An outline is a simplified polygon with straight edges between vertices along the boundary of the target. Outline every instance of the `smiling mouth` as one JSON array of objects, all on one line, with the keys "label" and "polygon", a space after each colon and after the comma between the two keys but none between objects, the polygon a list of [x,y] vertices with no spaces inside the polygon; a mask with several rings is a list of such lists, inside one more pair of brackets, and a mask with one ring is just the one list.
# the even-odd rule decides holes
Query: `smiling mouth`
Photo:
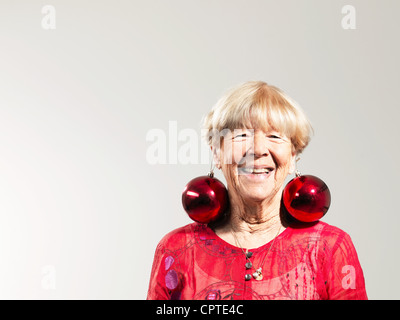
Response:
[{"label": "smiling mouth", "polygon": [[272,170],[273,172],[273,168],[266,167],[262,168],[248,167],[241,167],[243,168],[238,168],[238,173],[241,174],[245,174],[249,175],[250,174],[258,175],[265,174],[269,174]]}]

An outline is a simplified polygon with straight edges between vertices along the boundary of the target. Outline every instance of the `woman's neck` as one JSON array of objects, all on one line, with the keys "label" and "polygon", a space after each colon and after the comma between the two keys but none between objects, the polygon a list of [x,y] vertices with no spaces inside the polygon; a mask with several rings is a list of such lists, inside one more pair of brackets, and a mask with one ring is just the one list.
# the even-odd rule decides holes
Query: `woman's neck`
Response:
[{"label": "woman's neck", "polygon": [[229,218],[224,225],[219,228],[216,228],[215,231],[222,239],[235,246],[246,248],[257,248],[274,239],[277,235],[279,233],[285,229],[281,222],[280,211],[280,199],[278,199],[272,203],[259,203],[239,202],[234,199],[231,199],[230,213]]}]

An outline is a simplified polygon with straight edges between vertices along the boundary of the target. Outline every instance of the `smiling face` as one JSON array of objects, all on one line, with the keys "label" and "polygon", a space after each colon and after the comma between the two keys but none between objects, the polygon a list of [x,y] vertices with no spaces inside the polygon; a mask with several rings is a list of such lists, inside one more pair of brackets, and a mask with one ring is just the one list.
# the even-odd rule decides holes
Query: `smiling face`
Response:
[{"label": "smiling face", "polygon": [[280,200],[284,182],[288,174],[294,172],[295,160],[295,156],[290,139],[289,139],[282,134],[273,130],[247,129],[236,129],[227,133],[220,148],[216,155],[217,165],[221,168],[226,179],[231,196],[237,197],[241,198],[244,202],[261,202],[266,201],[271,202]]},{"label": "smiling face", "polygon": [[309,142],[312,129],[310,123],[301,108],[281,90],[264,82],[258,81],[249,81],[229,90],[217,103],[204,119],[205,139],[212,149],[214,154],[214,161],[222,170],[226,179],[231,200],[242,199],[241,203],[258,202],[265,204],[280,200],[285,179],[289,173],[294,172],[295,162],[295,156],[302,152]]}]

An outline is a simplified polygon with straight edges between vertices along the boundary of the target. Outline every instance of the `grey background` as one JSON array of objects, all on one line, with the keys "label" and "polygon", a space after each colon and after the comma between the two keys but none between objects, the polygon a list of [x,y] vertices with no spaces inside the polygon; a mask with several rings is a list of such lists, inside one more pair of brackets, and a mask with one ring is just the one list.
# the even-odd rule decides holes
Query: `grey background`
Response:
[{"label": "grey background", "polygon": [[[227,88],[247,80],[263,80],[281,88],[301,104],[313,124],[315,135],[299,162],[299,171],[320,176],[330,187],[333,199],[330,211],[323,220],[343,229],[351,235],[365,274],[368,295],[372,299],[399,299],[397,270],[399,266],[398,162],[399,112],[399,1],[322,1],[318,0],[242,1],[233,0],[205,1],[170,0],[128,1],[0,1],[0,293],[1,299],[145,299],[155,247],[163,235],[173,229],[191,222],[181,208],[180,197],[184,186],[193,177],[207,173],[209,164],[149,164],[145,153],[152,143],[146,140],[146,134],[155,127],[168,133],[168,121],[176,121],[179,130],[192,129],[200,132],[200,120]],[[344,30],[341,25],[343,6],[348,4],[356,8],[356,30]],[[56,30],[46,30],[41,27],[43,5],[53,5],[56,10]],[[50,275],[53,286],[45,285]]]}]

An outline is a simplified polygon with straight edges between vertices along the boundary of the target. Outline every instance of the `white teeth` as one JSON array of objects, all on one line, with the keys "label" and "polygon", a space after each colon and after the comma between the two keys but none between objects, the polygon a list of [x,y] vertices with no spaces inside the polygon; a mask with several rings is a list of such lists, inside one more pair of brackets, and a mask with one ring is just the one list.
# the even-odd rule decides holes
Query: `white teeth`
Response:
[{"label": "white teeth", "polygon": [[248,168],[244,167],[246,168],[242,168],[242,171],[246,172],[244,173],[253,174],[260,174],[267,173],[265,174],[269,173],[269,170],[266,168]]},{"label": "white teeth", "polygon": [[268,169],[254,169],[252,170],[253,172],[251,173],[262,173],[260,174],[264,173],[268,173],[269,172]]},{"label": "white teeth", "polygon": [[245,172],[243,173],[251,174],[252,173],[252,169],[248,168],[242,168],[241,171]]}]

